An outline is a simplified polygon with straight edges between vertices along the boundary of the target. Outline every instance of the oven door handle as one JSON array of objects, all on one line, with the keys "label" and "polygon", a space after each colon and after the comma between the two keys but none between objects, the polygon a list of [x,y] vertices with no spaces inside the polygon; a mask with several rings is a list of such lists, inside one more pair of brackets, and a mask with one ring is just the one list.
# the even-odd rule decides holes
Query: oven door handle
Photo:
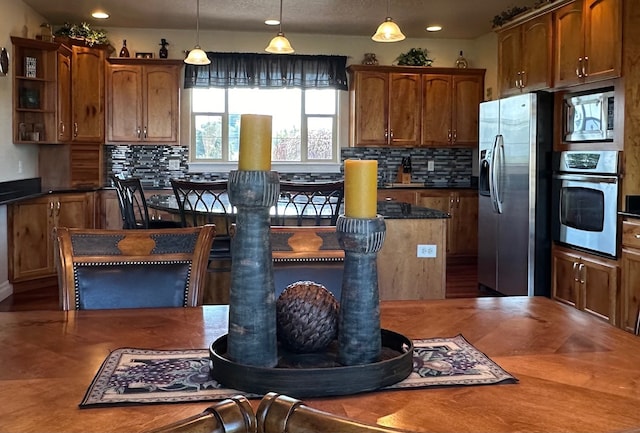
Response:
[{"label": "oven door handle", "polygon": [[618,183],[618,177],[610,175],[599,175],[577,174],[555,174],[552,176],[556,179],[561,180],[577,181],[595,183]]}]

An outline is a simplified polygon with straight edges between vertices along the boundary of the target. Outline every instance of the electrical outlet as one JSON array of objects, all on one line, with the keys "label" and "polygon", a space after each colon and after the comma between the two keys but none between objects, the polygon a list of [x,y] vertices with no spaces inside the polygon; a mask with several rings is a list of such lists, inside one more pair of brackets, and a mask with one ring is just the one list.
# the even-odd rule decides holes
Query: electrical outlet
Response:
[{"label": "electrical outlet", "polygon": [[435,164],[433,160],[429,160],[427,163],[427,171],[431,171],[430,172],[435,170]]},{"label": "electrical outlet", "polygon": [[180,168],[180,161],[176,159],[170,159],[169,162],[168,166],[169,170],[179,170]]},{"label": "electrical outlet", "polygon": [[433,258],[437,257],[437,246],[432,244],[418,244],[417,247],[417,257],[420,258]]}]

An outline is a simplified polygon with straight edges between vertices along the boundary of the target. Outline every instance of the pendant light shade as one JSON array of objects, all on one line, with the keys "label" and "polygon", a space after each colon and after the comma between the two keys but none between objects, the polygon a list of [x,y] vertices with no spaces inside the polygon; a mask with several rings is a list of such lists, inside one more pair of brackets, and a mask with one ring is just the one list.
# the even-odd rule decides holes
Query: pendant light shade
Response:
[{"label": "pendant light shade", "polygon": [[196,31],[196,44],[194,49],[190,50],[188,55],[184,62],[188,64],[197,65],[206,65],[211,63],[211,62],[206,53],[200,48],[199,41],[199,0],[197,0]]},{"label": "pendant light shade", "polygon": [[390,0],[387,0],[387,16],[384,22],[379,25],[376,32],[372,37],[372,40],[379,42],[396,42],[401,41],[405,39],[405,35],[401,31],[398,25],[394,23],[389,13],[389,8]]},{"label": "pendant light shade", "polygon": [[282,31],[282,0],[280,0],[280,18],[279,31],[275,37],[271,40],[269,44],[265,49],[266,52],[278,54],[289,54],[294,53],[294,50],[290,43]]}]

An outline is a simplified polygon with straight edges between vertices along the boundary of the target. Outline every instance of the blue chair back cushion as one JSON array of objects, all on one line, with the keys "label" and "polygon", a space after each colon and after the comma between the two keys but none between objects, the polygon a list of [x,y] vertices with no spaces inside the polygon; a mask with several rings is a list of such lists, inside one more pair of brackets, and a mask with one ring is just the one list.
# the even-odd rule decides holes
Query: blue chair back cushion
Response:
[{"label": "blue chair back cushion", "polygon": [[117,263],[82,265],[75,264],[76,304],[76,309],[103,309],[179,307],[185,306],[187,301],[187,290],[191,268],[191,262],[137,264]]}]

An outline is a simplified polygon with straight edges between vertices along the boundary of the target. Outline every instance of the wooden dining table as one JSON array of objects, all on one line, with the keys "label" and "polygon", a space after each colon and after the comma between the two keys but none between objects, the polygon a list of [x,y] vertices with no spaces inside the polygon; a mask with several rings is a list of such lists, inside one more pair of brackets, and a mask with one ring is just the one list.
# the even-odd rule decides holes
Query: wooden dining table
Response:
[{"label": "wooden dining table", "polygon": [[[421,432],[597,432],[640,431],[640,338],[610,325],[590,315],[544,297],[488,297],[424,301],[387,301],[381,303],[381,326],[414,339],[462,335],[473,345],[518,379],[518,383],[510,384],[376,391],[346,396],[302,399],[308,406],[362,422]],[[150,430],[199,413],[215,403],[209,402],[105,407],[80,409],[78,405],[105,357],[116,348],[175,349],[206,348],[218,337],[227,332],[228,306],[213,305],[190,308],[74,311],[33,311],[0,313],[0,432],[129,432]],[[251,399],[252,407],[257,408],[260,399]]]}]

